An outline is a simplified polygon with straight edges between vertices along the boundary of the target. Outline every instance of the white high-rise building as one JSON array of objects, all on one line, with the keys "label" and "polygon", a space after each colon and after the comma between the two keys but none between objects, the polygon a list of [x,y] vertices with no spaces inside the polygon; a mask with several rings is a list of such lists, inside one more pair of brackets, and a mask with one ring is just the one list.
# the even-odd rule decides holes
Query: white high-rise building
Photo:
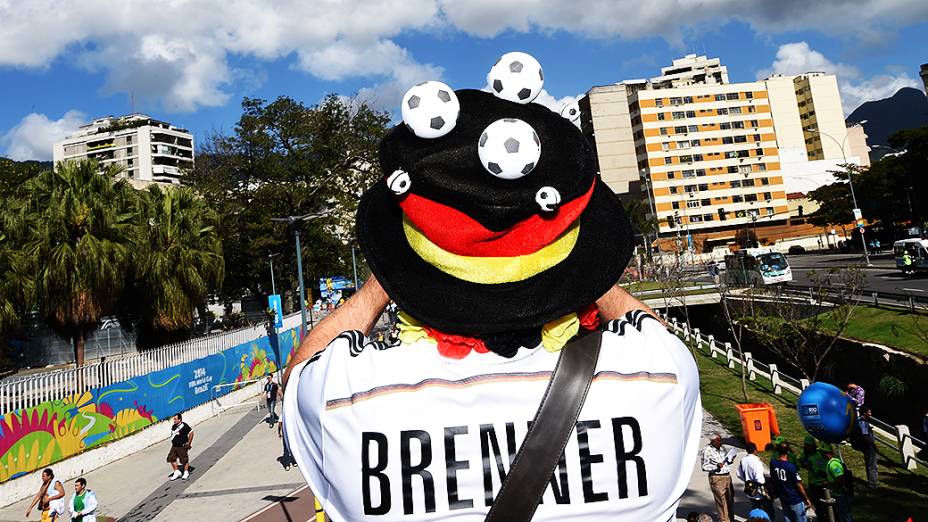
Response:
[{"label": "white high-rise building", "polygon": [[77,132],[54,144],[53,159],[56,164],[62,161],[89,159],[96,159],[102,164],[116,164],[123,167],[123,176],[139,187],[152,182],[178,184],[185,171],[191,169],[194,164],[193,136],[186,130],[141,114],[133,114],[128,116],[99,118],[79,128]]}]

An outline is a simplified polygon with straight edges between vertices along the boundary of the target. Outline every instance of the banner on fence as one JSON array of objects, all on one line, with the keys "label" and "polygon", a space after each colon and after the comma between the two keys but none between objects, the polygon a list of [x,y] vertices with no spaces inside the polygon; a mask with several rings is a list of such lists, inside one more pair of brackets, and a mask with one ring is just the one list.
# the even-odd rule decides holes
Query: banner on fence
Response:
[{"label": "banner on fence", "polygon": [[[266,336],[203,358],[54,401],[43,402],[34,407],[11,412],[0,418],[0,483],[42,468],[91,448],[116,440],[176,414],[208,402],[213,396],[212,387],[221,384],[234,384],[258,378],[281,367],[278,361],[288,362],[298,344],[298,329],[290,329],[272,338]],[[222,394],[235,390],[236,386],[222,388]]]}]

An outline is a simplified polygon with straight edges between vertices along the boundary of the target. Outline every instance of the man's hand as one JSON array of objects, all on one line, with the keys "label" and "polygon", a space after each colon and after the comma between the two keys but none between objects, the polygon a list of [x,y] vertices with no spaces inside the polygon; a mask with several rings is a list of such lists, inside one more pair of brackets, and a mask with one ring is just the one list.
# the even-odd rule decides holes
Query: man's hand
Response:
[{"label": "man's hand", "polygon": [[308,359],[323,349],[336,337],[343,332],[349,330],[358,330],[368,335],[389,302],[389,298],[374,276],[371,276],[358,292],[316,325],[309,331],[291,360],[284,374],[283,383],[285,388],[289,379],[290,373],[296,365]]}]

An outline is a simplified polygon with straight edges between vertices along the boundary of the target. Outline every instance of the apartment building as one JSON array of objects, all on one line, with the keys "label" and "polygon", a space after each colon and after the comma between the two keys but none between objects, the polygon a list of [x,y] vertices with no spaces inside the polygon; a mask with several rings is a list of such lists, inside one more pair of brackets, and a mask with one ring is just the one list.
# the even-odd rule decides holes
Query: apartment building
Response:
[{"label": "apartment building", "polygon": [[[628,80],[613,85],[593,87],[581,101],[581,128],[596,148],[602,179],[624,199],[641,197],[657,218],[661,237],[684,235],[696,237],[705,249],[733,242],[738,231],[749,225],[759,232],[765,228],[776,239],[809,232],[797,218],[798,205],[789,205],[788,193],[796,201],[814,189],[835,180],[831,173],[845,163],[866,164],[866,137],[860,128],[846,128],[835,76],[814,72],[791,76],[776,75],[756,82],[729,83],[727,68],[716,58],[688,55],[661,69],[661,75],[647,80]],[[808,200],[802,215],[810,214]]]},{"label": "apartment building", "polygon": [[784,222],[788,217],[788,207],[770,105],[763,82],[732,84],[693,84],[661,89],[649,88],[638,89],[630,96],[631,122],[638,166],[647,182],[643,188],[657,217],[661,234],[676,233],[720,232],[705,238],[718,241],[734,240],[734,231],[746,224]]},{"label": "apartment building", "polygon": [[62,161],[86,159],[96,159],[102,164],[115,164],[123,167],[122,177],[129,179],[137,188],[153,182],[173,184],[179,184],[185,170],[192,168],[194,164],[193,136],[186,130],[141,114],[118,117],[109,116],[97,119],[79,128],[77,132],[54,144],[53,159],[56,164]]}]

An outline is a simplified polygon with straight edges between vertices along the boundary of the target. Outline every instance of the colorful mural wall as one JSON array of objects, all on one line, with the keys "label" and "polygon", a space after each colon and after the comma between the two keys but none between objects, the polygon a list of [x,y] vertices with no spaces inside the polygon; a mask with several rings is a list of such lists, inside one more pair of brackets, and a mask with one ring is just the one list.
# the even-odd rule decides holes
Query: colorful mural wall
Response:
[{"label": "colorful mural wall", "polygon": [[[235,384],[259,378],[269,372],[277,372],[279,359],[286,365],[298,345],[299,328],[281,332],[276,339],[265,337],[194,361],[67,397],[59,401],[49,401],[33,407],[9,413],[0,418],[0,483],[42,468],[91,448],[119,439],[159,421],[207,402],[211,399],[239,388]],[[220,384],[233,384],[214,391],[213,387]]]}]

